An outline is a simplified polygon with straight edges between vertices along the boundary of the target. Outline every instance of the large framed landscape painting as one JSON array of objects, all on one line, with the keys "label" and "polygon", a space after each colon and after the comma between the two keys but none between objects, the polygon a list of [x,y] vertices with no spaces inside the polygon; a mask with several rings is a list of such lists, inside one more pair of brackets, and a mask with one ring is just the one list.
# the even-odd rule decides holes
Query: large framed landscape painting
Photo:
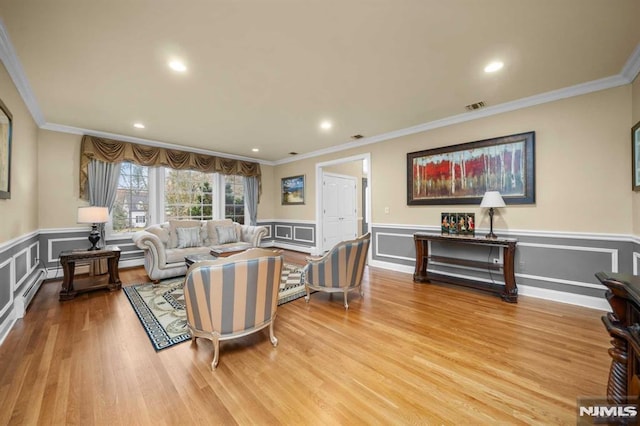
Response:
[{"label": "large framed landscape painting", "polygon": [[12,127],[12,116],[5,104],[0,99],[0,199],[9,199],[11,194],[10,189],[11,165],[11,149]]},{"label": "large framed landscape painting", "polygon": [[305,204],[305,175],[299,175],[297,176],[287,177],[281,179],[281,185],[282,205],[294,205]]},{"label": "large framed landscape painting", "polygon": [[480,204],[485,191],[499,191],[506,204],[531,204],[535,202],[535,131],[415,152],[407,154],[407,205],[416,205]]}]

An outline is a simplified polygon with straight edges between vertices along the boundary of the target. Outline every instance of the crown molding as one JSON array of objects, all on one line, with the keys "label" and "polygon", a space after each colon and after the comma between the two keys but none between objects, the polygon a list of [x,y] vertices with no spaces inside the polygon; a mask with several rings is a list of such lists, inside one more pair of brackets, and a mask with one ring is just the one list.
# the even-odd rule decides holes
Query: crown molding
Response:
[{"label": "crown molding", "polygon": [[97,137],[117,140],[122,141],[175,150],[187,151],[200,154],[209,155],[244,161],[248,161],[268,165],[273,165],[273,162],[231,154],[169,143],[147,139],[112,133],[99,131],[52,123],[46,123],[40,126],[40,129],[79,135],[88,135]]},{"label": "crown molding", "polygon": [[625,64],[620,74],[631,83],[633,82],[640,72],[640,43],[639,43]]},{"label": "crown molding", "polygon": [[338,152],[401,137],[478,119],[513,111],[559,100],[617,87],[631,82],[621,74],[617,75],[531,96],[470,112],[460,114],[402,129],[362,139],[356,142],[351,142],[281,160],[275,161],[275,166],[300,160]]},{"label": "crown molding", "polygon": [[22,66],[14,49],[3,21],[0,17],[0,58],[16,87],[23,100],[30,112],[34,120],[39,127],[45,123],[45,119],[33,92],[29,84]]}]

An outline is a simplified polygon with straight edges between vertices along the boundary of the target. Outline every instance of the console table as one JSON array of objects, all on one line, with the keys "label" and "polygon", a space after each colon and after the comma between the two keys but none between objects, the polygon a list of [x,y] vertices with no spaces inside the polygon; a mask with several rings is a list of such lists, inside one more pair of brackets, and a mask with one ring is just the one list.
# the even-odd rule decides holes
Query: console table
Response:
[{"label": "console table", "polygon": [[[119,276],[118,264],[121,250],[116,246],[107,246],[99,250],[74,250],[62,251],[59,256],[59,259],[63,269],[64,275],[62,286],[59,296],[60,301],[69,300],[75,298],[77,294],[98,289],[107,288],[112,291],[121,289],[121,282]],[[108,282],[104,283],[104,280],[97,279],[92,279],[88,284],[84,283],[79,283],[74,288],[74,280],[75,266],[77,262],[86,262],[100,259],[107,259],[109,277]]]},{"label": "console table", "polygon": [[612,338],[611,342],[612,347],[607,351],[612,359],[607,388],[607,398],[609,403],[619,404],[638,403],[640,399],[640,277],[613,273],[600,272],[595,275],[599,281],[608,288],[605,295],[613,311],[601,317],[605,327]]},{"label": "console table", "polygon": [[[413,278],[415,282],[424,282],[429,283],[431,279],[449,283],[461,285],[488,291],[498,294],[505,302],[517,303],[517,289],[515,278],[514,262],[517,239],[509,238],[492,238],[465,236],[452,236],[422,233],[415,233],[414,238],[416,257],[415,271]],[[440,256],[430,256],[428,243],[432,241],[468,245],[477,245],[502,248],[503,254],[503,264],[497,264],[480,261]],[[481,268],[489,270],[502,270],[504,279],[505,285],[484,282],[477,280],[456,277],[427,271],[429,260],[451,264]]]}]

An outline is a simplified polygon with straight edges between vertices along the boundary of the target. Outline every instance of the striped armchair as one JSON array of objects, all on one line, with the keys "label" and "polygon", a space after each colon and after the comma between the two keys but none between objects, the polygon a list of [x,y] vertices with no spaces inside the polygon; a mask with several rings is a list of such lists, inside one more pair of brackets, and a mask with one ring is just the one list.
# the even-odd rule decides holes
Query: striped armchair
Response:
[{"label": "striped armchair", "polygon": [[274,347],[279,343],[274,334],[273,327],[276,314],[280,279],[283,262],[283,257],[279,252],[258,248],[253,248],[240,254],[217,260],[197,262],[192,265],[187,272],[184,287],[185,307],[187,315],[187,322],[194,344],[197,337],[207,338],[213,342],[214,352],[212,367],[214,371],[219,361],[219,342],[251,334],[269,326],[270,340]]},{"label": "striped armchair", "polygon": [[370,242],[370,232],[356,239],[338,243],[325,255],[317,259],[307,258],[308,262],[304,269],[304,278],[306,293],[305,301],[310,302],[310,289],[326,292],[344,292],[344,308],[348,309],[347,295],[350,290],[359,289],[362,297],[363,293],[361,284]]}]

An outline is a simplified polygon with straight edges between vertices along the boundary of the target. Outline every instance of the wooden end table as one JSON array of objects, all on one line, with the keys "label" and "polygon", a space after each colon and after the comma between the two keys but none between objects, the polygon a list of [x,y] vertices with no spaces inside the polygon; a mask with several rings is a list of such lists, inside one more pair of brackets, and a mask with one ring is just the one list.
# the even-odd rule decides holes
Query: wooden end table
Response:
[{"label": "wooden end table", "polygon": [[[59,259],[63,269],[64,275],[62,286],[59,296],[60,301],[71,300],[81,293],[99,289],[107,288],[111,291],[121,290],[121,282],[119,276],[118,264],[121,251],[119,247],[115,246],[107,246],[99,250],[72,250],[62,251],[59,256]],[[101,259],[107,259],[108,265],[108,272],[109,278],[107,283],[101,283],[94,279],[88,283],[80,282],[74,287],[74,275],[76,263],[80,261],[91,261]]]}]

